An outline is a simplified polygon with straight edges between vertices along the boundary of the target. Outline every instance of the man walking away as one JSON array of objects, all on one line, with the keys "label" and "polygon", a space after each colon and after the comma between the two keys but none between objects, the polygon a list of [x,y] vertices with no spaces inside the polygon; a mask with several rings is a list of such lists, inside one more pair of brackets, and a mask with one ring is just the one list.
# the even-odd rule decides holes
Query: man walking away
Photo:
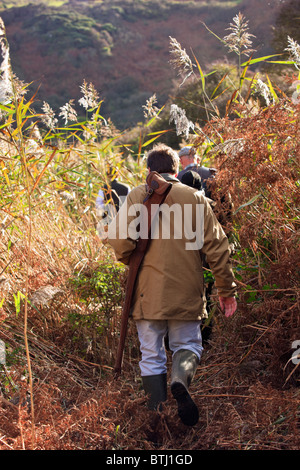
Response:
[{"label": "man walking away", "polygon": [[[231,316],[236,310],[236,287],[229,258],[230,252],[228,241],[205,196],[195,189],[181,183],[175,176],[178,172],[179,160],[177,153],[168,146],[161,144],[154,147],[147,155],[147,166],[150,172],[156,172],[172,185],[151,227],[151,238],[136,280],[131,312],[133,318],[136,322],[141,352],[140,368],[144,390],[148,396],[148,408],[154,410],[159,409],[161,403],[167,400],[167,360],[164,342],[167,333],[169,338],[169,347],[172,352],[171,391],[176,401],[180,418],[185,425],[193,426],[198,422],[199,414],[198,409],[188,391],[202,355],[201,320],[207,316],[204,289],[202,263],[202,253],[205,254],[215,277],[221,307],[227,317]],[[148,232],[142,229],[140,216],[147,193],[147,186],[143,184],[131,190],[120,210],[108,229],[108,242],[113,248],[119,261],[128,264],[139,237]]]}]

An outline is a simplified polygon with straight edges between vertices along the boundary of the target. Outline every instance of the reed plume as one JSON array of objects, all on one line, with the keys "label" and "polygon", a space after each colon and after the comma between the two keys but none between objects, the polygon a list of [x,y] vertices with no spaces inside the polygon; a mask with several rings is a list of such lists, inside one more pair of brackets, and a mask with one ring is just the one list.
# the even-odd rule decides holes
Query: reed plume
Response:
[{"label": "reed plume", "polygon": [[236,52],[239,56],[243,54],[247,56],[256,51],[252,47],[252,42],[251,37],[256,37],[248,32],[248,21],[246,21],[244,15],[240,13],[233,18],[233,23],[230,23],[230,27],[226,29],[232,32],[223,38],[225,45],[229,48],[230,52]]},{"label": "reed plume", "polygon": [[0,17],[0,47],[1,51],[0,80],[0,103],[5,105],[9,103],[12,99],[13,95],[12,76],[10,61],[10,57],[9,46],[7,41],[5,27],[2,19]]},{"label": "reed plume", "polygon": [[274,98],[271,93],[269,88],[261,79],[257,79],[255,86],[255,91],[259,94],[264,98],[267,105],[268,106],[270,106],[271,103],[274,104]]},{"label": "reed plume", "polygon": [[193,72],[194,65],[185,50],[181,46],[179,42],[174,38],[170,36],[170,51],[171,57],[170,63],[174,68],[178,70],[178,74],[184,77],[183,81],[180,86],[182,85]]},{"label": "reed plume", "polygon": [[60,107],[61,112],[60,112],[59,116],[60,116],[65,120],[65,124],[66,124],[70,121],[72,121],[76,122],[77,120],[77,113],[73,106],[74,102],[74,100],[73,99],[68,101],[64,106]]},{"label": "reed plume", "polygon": [[144,117],[147,118],[155,117],[157,114],[159,110],[155,104],[157,103],[157,99],[156,94],[153,94],[147,101],[146,99],[146,104],[142,106],[142,107],[144,111]]},{"label": "reed plume", "polygon": [[78,101],[80,105],[84,107],[85,109],[94,108],[98,106],[99,102],[99,96],[97,91],[92,83],[87,83],[85,79],[80,87],[81,91],[83,95]]},{"label": "reed plume", "polygon": [[175,121],[174,122],[176,127],[176,131],[177,135],[185,134],[186,138],[188,138],[190,129],[194,131],[194,126],[193,122],[189,121],[186,115],[186,114],[185,110],[179,107],[175,104],[172,104],[170,110],[170,117],[169,122]]},{"label": "reed plume", "polygon": [[44,114],[42,116],[42,121],[50,130],[54,131],[55,128],[58,122],[57,118],[55,117],[55,113],[48,103],[44,101],[43,103],[42,110]]},{"label": "reed plume", "polygon": [[291,59],[294,63],[295,67],[299,70],[300,70],[300,45],[294,40],[289,36],[288,37],[288,47],[284,50],[290,53],[290,61]]}]

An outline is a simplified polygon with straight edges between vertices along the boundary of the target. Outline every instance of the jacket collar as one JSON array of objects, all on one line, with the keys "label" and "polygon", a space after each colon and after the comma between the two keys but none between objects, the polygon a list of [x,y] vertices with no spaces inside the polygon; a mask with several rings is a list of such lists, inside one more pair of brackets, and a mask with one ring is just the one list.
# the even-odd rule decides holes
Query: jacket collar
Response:
[{"label": "jacket collar", "polygon": [[161,173],[161,176],[167,181],[176,181],[180,182],[179,181],[176,177],[175,175],[167,173]]}]

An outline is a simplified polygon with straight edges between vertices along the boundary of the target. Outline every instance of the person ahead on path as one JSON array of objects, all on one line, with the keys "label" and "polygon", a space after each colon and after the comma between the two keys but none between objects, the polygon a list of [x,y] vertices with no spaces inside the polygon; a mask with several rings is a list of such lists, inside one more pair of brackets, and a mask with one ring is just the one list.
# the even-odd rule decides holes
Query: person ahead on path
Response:
[{"label": "person ahead on path", "polygon": [[[198,410],[188,391],[189,386],[194,375],[202,355],[201,321],[206,315],[202,263],[201,259],[202,253],[206,255],[215,277],[221,307],[227,317],[231,316],[237,308],[235,296],[236,286],[229,258],[230,252],[227,238],[211,209],[206,197],[196,190],[181,183],[175,176],[178,171],[179,161],[177,153],[169,147],[160,144],[147,154],[147,166],[150,172],[156,172],[173,185],[161,207],[151,239],[136,281],[131,313],[136,322],[141,352],[140,368],[144,390],[149,397],[148,407],[153,410],[158,408],[167,398],[167,361],[163,338],[168,334],[169,340],[169,347],[172,352],[171,391],[177,402],[179,416],[184,424],[193,425],[197,423],[199,416]],[[108,243],[113,247],[118,261],[128,264],[135,247],[140,232],[134,230],[140,226],[138,215],[147,193],[145,183],[132,189],[108,230]]]},{"label": "person ahead on path", "polygon": [[179,157],[182,168],[177,177],[181,181],[186,172],[191,170],[199,174],[201,178],[203,188],[207,197],[211,198],[211,193],[207,184],[207,180],[212,179],[216,173],[216,169],[212,168],[208,168],[203,166],[199,166],[199,158],[194,147],[190,146],[187,146],[182,148],[179,152]]},{"label": "person ahead on path", "polygon": [[[200,174],[196,172],[191,170],[186,170],[182,176],[181,181],[182,183],[194,188],[199,191],[201,191],[205,196],[205,192],[202,188],[202,182]],[[214,283],[212,278],[209,275],[205,283],[205,289],[206,311],[209,317],[212,305],[212,292]],[[211,324],[212,320],[210,317],[208,324],[204,323],[201,329],[202,340],[203,344],[207,343],[210,338],[211,333],[212,329]],[[205,271],[209,272],[210,270],[208,263],[207,263],[205,255],[202,254],[202,266]],[[213,210],[214,203],[211,199],[208,199],[210,204]]]},{"label": "person ahead on path", "polygon": [[97,227],[97,231],[99,236],[102,240],[105,240],[105,235],[109,222],[114,218],[116,214],[119,210],[126,197],[130,191],[129,186],[125,184],[118,181],[118,174],[117,170],[112,170],[110,167],[107,172],[107,182],[99,189],[97,197],[95,202],[98,221]]},{"label": "person ahead on path", "polygon": [[[209,182],[213,183],[218,169],[199,166],[199,158],[194,147],[190,146],[185,146],[179,152],[179,156],[182,169],[177,176],[179,180],[183,182],[182,179],[186,177],[186,173],[192,171],[198,173],[201,178],[202,187],[206,197],[208,197],[215,208],[217,207],[216,202],[212,194],[214,189],[210,186]],[[219,192],[220,203],[218,209],[214,210],[218,212],[217,218],[228,236],[231,234],[226,227],[228,223],[232,224],[232,210],[231,195],[224,189]]]},{"label": "person ahead on path", "polygon": [[103,185],[99,191],[97,196],[96,203],[97,208],[101,209],[105,211],[107,205],[113,206],[118,213],[121,204],[128,194],[130,190],[129,186],[124,183],[118,182],[118,174],[117,170],[109,169],[107,173],[108,182]]},{"label": "person ahead on path", "polygon": [[202,183],[201,176],[196,172],[191,170],[187,170],[182,176],[181,181],[182,183],[194,188],[198,190],[198,191],[202,190],[204,194],[204,190],[202,188]]}]

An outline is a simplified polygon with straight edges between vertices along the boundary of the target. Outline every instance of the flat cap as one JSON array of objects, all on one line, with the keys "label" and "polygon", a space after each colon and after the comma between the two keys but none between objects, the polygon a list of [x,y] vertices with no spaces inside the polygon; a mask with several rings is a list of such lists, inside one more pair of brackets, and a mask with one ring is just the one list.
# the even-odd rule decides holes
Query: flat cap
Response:
[{"label": "flat cap", "polygon": [[179,158],[186,155],[193,156],[196,154],[196,151],[194,147],[190,146],[185,146],[178,152]]}]

